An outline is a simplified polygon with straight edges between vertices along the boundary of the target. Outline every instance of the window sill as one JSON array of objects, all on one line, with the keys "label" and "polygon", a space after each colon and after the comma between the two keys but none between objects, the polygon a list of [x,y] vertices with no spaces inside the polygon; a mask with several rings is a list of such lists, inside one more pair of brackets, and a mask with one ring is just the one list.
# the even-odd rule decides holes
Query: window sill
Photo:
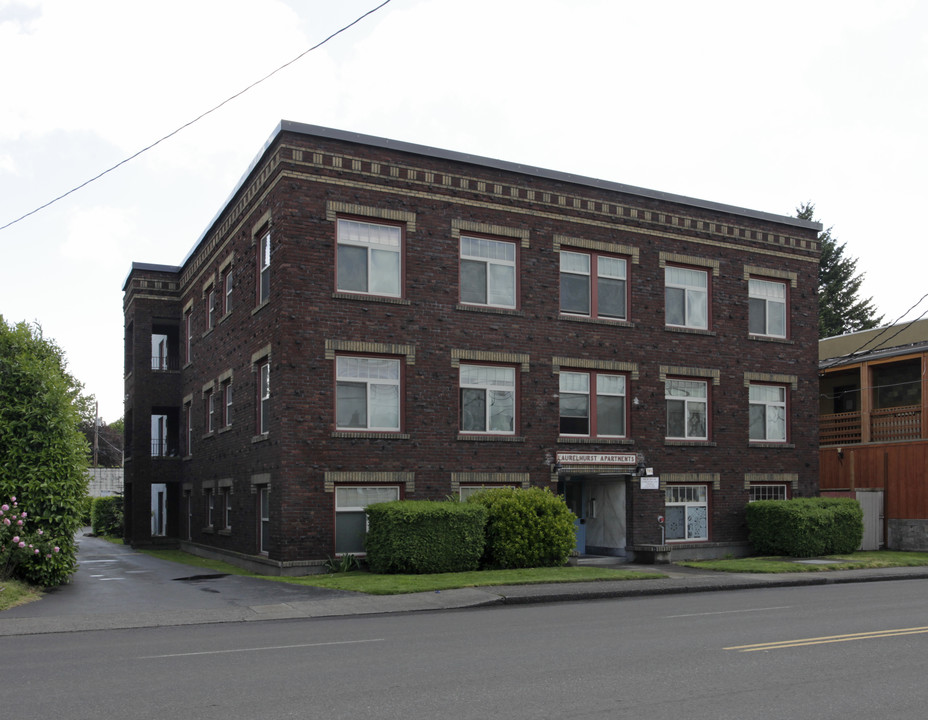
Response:
[{"label": "window sill", "polygon": [[751,441],[748,445],[749,448],[764,449],[795,449],[795,445],[791,443],[781,442]]},{"label": "window sill", "polygon": [[214,432],[211,431],[206,433],[202,435],[200,439],[203,440],[209,439],[214,437]]},{"label": "window sill", "polygon": [[381,296],[377,295],[371,295],[360,293],[350,293],[342,291],[337,291],[332,294],[332,299],[338,299],[394,304],[407,305],[411,305],[411,301],[400,297]]},{"label": "window sill", "polygon": [[670,326],[665,326],[664,330],[668,332],[715,337],[717,333],[711,330],[705,329]]},{"label": "window sill", "polygon": [[264,301],[259,304],[251,311],[251,315],[253,316],[259,312],[264,308],[270,304],[270,299]]},{"label": "window sill", "polygon": [[775,343],[792,345],[796,343],[792,339],[787,338],[749,334],[748,339],[753,341]]},{"label": "window sill", "polygon": [[524,317],[524,312],[515,308],[505,308],[486,305],[472,305],[460,303],[454,306],[456,310],[470,312],[487,313],[499,315],[506,315],[520,317]]},{"label": "window sill", "polygon": [[521,443],[525,442],[525,438],[521,436],[509,435],[477,434],[467,434],[459,433],[456,439],[459,441],[474,441],[481,442],[485,441],[492,442],[510,442]]},{"label": "window sill", "polygon": [[254,444],[266,441],[269,439],[269,433],[260,434],[260,435],[253,436],[250,443]]},{"label": "window sill", "polygon": [[410,435],[406,433],[385,431],[383,432],[360,430],[361,431],[354,431],[340,430],[331,432],[330,438],[351,438],[374,439],[387,439],[406,440],[410,439]]},{"label": "window sill", "polygon": [[607,325],[612,327],[635,328],[635,323],[627,320],[595,317],[579,316],[564,314],[559,314],[558,319],[563,321],[595,324],[602,325]]},{"label": "window sill", "polygon": [[209,328],[201,334],[201,339],[203,339],[207,337],[211,334],[212,334],[215,329],[215,325],[214,327]]},{"label": "window sill", "polygon": [[616,445],[635,445],[635,440],[628,438],[622,438],[608,437],[604,438],[598,437],[585,437],[559,436],[556,441],[558,444],[593,444]]},{"label": "window sill", "polygon": [[217,325],[219,325],[223,324],[226,320],[232,316],[232,311],[230,310],[221,317],[219,319]]},{"label": "window sill", "polygon": [[708,447],[716,447],[717,443],[706,440],[691,440],[669,439],[665,439],[664,444],[666,446],[701,447],[699,446]]},{"label": "window sill", "polygon": [[232,424],[225,426],[218,429],[218,433],[221,434],[228,432],[232,430]]},{"label": "window sill", "polygon": [[217,531],[219,532],[215,533],[221,536],[224,536],[229,537],[232,535],[231,528],[224,528]]}]

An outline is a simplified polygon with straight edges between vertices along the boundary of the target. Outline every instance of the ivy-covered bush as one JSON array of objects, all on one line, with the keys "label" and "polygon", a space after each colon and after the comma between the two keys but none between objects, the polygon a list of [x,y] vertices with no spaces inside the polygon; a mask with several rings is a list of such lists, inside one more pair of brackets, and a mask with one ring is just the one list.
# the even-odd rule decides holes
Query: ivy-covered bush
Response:
[{"label": "ivy-covered bush", "polygon": [[81,504],[87,490],[86,463],[87,453],[86,442],[80,430],[81,386],[67,372],[63,353],[52,341],[42,337],[41,328],[23,323],[10,326],[0,316],[0,498],[17,497],[19,507],[26,508],[31,526],[42,529],[46,541],[59,548],[58,552],[33,554],[16,567],[16,576],[36,585],[51,586],[66,582],[76,568],[76,532],[81,526]]},{"label": "ivy-covered bush", "polygon": [[810,557],[853,552],[859,548],[863,535],[863,512],[858,502],[850,498],[797,498],[792,500],[760,501],[748,504],[746,514],[750,542],[755,553],[761,555],[781,555],[793,557]]},{"label": "ivy-covered bush", "polygon": [[470,496],[465,503],[482,505],[488,512],[483,563],[486,567],[519,568],[558,566],[565,564],[576,543],[575,517],[562,498],[545,489],[537,488],[520,489],[507,487],[482,490]]},{"label": "ivy-covered bush", "polygon": [[407,573],[416,574],[469,571],[478,569],[484,546],[484,528],[488,514],[485,507],[454,502],[408,501],[394,501],[367,506],[369,527],[365,541],[368,565],[373,573]]},{"label": "ivy-covered bush", "polygon": [[122,536],[123,532],[124,517],[123,496],[110,496],[108,497],[92,498],[91,525],[93,533],[97,535]]}]

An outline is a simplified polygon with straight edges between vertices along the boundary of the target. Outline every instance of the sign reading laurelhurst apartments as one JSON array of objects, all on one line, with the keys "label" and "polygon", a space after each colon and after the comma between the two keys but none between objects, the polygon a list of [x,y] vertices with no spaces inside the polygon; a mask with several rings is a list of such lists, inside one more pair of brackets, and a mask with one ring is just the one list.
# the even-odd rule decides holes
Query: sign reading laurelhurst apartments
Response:
[{"label": "sign reading laurelhurst apartments", "polygon": [[563,465],[570,464],[599,465],[628,465],[635,466],[637,462],[637,455],[633,453],[604,454],[600,453],[557,453],[557,462]]}]

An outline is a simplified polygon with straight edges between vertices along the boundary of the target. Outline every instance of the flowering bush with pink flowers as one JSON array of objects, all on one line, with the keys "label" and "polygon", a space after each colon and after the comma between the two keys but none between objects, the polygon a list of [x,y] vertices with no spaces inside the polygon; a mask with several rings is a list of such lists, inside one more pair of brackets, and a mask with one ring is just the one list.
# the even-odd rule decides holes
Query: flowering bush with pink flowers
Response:
[{"label": "flowering bush with pink flowers", "polygon": [[53,539],[47,537],[41,528],[31,531],[28,512],[21,508],[15,496],[0,505],[0,582],[17,574],[18,568],[25,563],[35,568],[45,564],[52,565],[61,548]]}]

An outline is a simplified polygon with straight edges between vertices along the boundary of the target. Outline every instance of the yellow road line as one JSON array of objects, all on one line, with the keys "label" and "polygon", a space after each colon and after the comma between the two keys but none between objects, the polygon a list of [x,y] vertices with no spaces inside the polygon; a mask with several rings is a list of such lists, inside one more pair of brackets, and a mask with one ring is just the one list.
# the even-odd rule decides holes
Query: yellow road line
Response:
[{"label": "yellow road line", "polygon": [[752,652],[762,650],[770,650],[842,642],[928,633],[928,627],[915,627],[840,635],[817,637],[748,645],[734,646],[723,648],[725,650],[736,650],[740,652]]}]

